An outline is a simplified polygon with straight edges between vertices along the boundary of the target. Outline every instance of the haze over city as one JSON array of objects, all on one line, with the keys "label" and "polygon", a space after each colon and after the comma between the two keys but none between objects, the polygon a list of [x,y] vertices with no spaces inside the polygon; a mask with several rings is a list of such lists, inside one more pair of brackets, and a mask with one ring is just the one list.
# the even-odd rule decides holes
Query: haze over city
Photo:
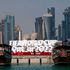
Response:
[{"label": "haze over city", "polygon": [[63,12],[65,8],[70,6],[70,0],[0,0],[0,20],[5,16],[3,15],[12,14],[15,16],[15,20],[16,24],[20,25],[22,27],[23,33],[30,33],[35,30],[35,24],[34,26],[35,20],[36,17],[40,17],[41,16],[47,12],[47,8],[51,7],[55,7],[55,19],[56,17],[55,21],[56,20],[55,24],[57,25],[59,22],[60,24],[63,18],[62,16],[62,12]]},{"label": "haze over city", "polygon": [[[58,69],[63,70],[69,69],[70,70],[70,4],[70,0],[0,0],[0,70],[19,70],[19,69],[24,70],[38,70],[36,69],[45,70],[54,70]],[[69,66],[67,69],[68,64]],[[7,67],[8,65],[8,69]]]}]

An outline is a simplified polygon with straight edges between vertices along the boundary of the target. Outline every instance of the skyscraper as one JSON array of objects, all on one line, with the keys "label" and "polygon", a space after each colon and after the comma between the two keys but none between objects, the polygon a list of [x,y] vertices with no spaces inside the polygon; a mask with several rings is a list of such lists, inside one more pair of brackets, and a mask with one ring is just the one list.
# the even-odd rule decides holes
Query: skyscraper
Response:
[{"label": "skyscraper", "polygon": [[48,13],[52,14],[53,20],[55,24],[55,8],[53,7],[49,8],[47,8],[47,13]]},{"label": "skyscraper", "polygon": [[47,13],[45,14],[44,14],[42,18],[43,18],[43,23],[45,23],[46,33],[48,41],[49,40],[55,39],[54,38],[54,30],[55,28],[53,22],[53,18],[52,14],[48,13]]},{"label": "skyscraper", "polygon": [[0,31],[2,31],[2,24],[0,22]]},{"label": "skyscraper", "polygon": [[49,39],[50,40],[55,39],[55,9],[56,8],[52,7],[49,9],[48,7],[47,12],[46,14],[45,14],[41,17],[36,18],[35,27],[35,32],[37,33],[37,37],[39,37],[36,39],[46,39],[44,40]]},{"label": "skyscraper", "polygon": [[37,39],[39,40],[43,39],[43,33],[42,26],[43,22],[42,17],[37,17],[35,20],[35,31],[37,34]]},{"label": "skyscraper", "polygon": [[4,44],[9,44],[10,39],[11,40],[14,40],[14,30],[15,24],[15,20],[14,16],[8,15],[6,15],[4,25]]},{"label": "skyscraper", "polygon": [[[62,31],[63,29],[62,33],[62,37],[64,37],[63,40],[66,39],[70,38],[70,7],[69,7],[65,9],[63,13],[64,17],[64,22],[62,22]],[[64,32],[65,30],[65,34]]]},{"label": "skyscraper", "polygon": [[51,20],[50,19],[51,24],[49,24],[52,30],[51,32],[53,32],[52,35],[53,36],[49,39],[55,39],[55,34],[56,36],[55,31],[55,8],[53,7],[47,9],[48,14],[51,14],[52,15]]},{"label": "skyscraper", "polygon": [[2,41],[2,32],[0,30],[0,44],[4,43]]},{"label": "skyscraper", "polygon": [[62,21],[62,40],[66,40],[67,38],[67,34],[66,23],[65,21]]},{"label": "skyscraper", "polygon": [[4,43],[4,21],[3,18],[0,24],[0,30],[2,33],[2,43]]},{"label": "skyscraper", "polygon": [[61,27],[62,29],[61,24],[59,24],[58,27],[58,40],[61,40],[62,38],[61,34],[62,36],[62,31]]}]

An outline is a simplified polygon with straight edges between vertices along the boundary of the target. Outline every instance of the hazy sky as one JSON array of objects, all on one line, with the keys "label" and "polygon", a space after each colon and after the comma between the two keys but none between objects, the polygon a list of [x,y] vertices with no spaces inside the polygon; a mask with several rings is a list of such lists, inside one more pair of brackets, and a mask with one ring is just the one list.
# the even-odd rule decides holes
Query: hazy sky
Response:
[{"label": "hazy sky", "polygon": [[56,15],[56,24],[61,23],[62,18],[63,20],[62,13],[63,12],[65,8],[70,6],[70,0],[0,0],[0,21],[3,17],[4,19],[4,15],[9,14],[7,13],[15,15],[15,20],[16,24],[18,24],[22,27],[23,33],[32,33],[30,32],[34,31],[35,27],[34,29],[35,18],[38,17],[42,16],[45,12],[46,14],[47,8],[54,7],[55,7]]}]

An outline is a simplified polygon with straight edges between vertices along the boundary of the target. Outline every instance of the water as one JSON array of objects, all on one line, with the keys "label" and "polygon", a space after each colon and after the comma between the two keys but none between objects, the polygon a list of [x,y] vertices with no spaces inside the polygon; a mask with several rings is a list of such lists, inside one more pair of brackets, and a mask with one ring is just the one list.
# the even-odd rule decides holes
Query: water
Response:
[{"label": "water", "polygon": [[62,65],[58,66],[60,65],[28,65],[22,64],[24,65],[17,65],[5,66],[0,66],[0,70],[70,70],[70,66],[68,65],[64,65],[66,66]]}]

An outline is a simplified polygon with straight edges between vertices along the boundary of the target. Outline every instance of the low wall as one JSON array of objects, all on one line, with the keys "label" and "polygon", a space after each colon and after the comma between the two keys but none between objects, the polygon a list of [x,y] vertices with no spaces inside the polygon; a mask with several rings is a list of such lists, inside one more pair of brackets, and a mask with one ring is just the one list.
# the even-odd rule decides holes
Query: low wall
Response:
[{"label": "low wall", "polygon": [[26,63],[30,65],[31,64],[49,64],[53,63],[52,57],[50,56],[24,56],[22,57],[18,56],[20,57],[14,56],[13,55],[11,62],[11,64],[21,64]]}]

